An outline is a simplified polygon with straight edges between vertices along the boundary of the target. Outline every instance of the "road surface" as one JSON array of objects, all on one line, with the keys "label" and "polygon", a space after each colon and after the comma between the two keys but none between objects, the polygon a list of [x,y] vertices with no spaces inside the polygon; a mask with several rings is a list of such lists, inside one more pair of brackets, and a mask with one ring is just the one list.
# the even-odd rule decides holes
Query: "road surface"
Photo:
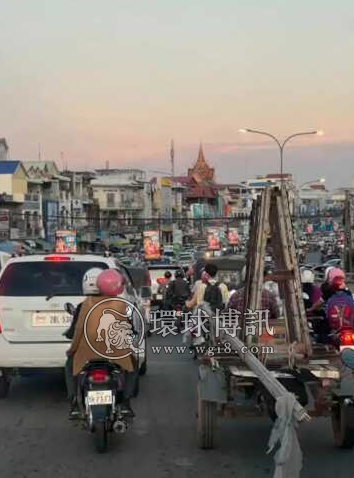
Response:
[{"label": "road surface", "polygon": [[[272,423],[267,419],[256,419],[220,420],[219,427],[218,448],[207,451],[199,450],[196,445],[196,404],[195,397],[197,366],[187,351],[183,356],[176,354],[150,354],[148,374],[142,379],[140,396],[133,402],[137,417],[132,429],[123,436],[111,435],[110,451],[105,455],[95,454],[92,438],[88,432],[79,429],[67,421],[68,408],[62,379],[55,374],[45,377],[19,378],[14,381],[10,397],[0,402],[0,478],[78,478],[100,478],[104,476],[174,478],[189,477],[242,478],[273,477],[273,458],[265,453]],[[318,419],[301,426],[300,438],[304,456],[303,478],[354,478],[354,452],[334,449],[329,419]],[[150,340],[150,345],[160,345],[179,344],[180,338],[167,338],[155,337]]]}]

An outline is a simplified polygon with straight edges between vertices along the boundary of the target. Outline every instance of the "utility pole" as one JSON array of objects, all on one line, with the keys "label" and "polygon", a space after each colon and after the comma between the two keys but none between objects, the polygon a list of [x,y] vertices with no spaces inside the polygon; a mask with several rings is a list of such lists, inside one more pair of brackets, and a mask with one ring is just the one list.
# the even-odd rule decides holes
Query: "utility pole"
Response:
[{"label": "utility pole", "polygon": [[351,198],[350,193],[347,189],[346,193],[345,210],[345,217],[344,215],[345,223],[345,243],[346,241],[345,248],[345,258],[344,256],[345,265],[350,273],[352,273],[353,266],[352,257],[352,241],[351,212]]},{"label": "utility pole", "polygon": [[175,155],[174,145],[174,141],[172,138],[171,143],[170,157],[171,159],[171,174],[173,178],[175,175],[175,165],[174,161]]}]

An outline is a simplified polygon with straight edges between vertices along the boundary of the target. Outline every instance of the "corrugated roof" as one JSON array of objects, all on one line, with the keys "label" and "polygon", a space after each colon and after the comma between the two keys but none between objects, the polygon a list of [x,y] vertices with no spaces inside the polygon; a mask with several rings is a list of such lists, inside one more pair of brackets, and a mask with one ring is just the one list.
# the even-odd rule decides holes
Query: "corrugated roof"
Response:
[{"label": "corrugated roof", "polygon": [[19,161],[4,160],[0,161],[0,174],[13,174],[17,169],[20,166],[21,162]]}]

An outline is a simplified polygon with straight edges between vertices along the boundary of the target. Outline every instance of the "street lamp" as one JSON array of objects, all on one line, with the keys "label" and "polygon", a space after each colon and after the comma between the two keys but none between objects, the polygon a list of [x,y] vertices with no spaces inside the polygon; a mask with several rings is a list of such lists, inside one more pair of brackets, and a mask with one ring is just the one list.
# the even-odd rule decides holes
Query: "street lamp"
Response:
[{"label": "street lamp", "polygon": [[264,135],[271,138],[275,141],[279,148],[280,154],[280,173],[282,178],[283,172],[283,154],[284,148],[288,141],[296,137],[300,136],[311,135],[316,135],[321,136],[325,133],[321,130],[312,131],[306,132],[302,132],[293,134],[288,137],[281,143],[278,139],[278,138],[271,134],[267,132],[255,130],[247,128],[238,129],[240,133],[253,133],[257,134]]}]

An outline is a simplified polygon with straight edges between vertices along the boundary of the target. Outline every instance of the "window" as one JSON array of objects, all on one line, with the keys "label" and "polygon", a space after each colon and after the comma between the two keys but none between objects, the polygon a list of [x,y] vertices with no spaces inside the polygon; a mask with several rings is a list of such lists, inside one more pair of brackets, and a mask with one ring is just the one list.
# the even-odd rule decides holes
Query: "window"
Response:
[{"label": "window", "polygon": [[103,269],[108,269],[107,264],[100,262],[49,262],[33,262],[29,262],[15,263],[8,266],[1,277],[0,284],[0,296],[25,297],[56,295],[79,296],[83,296],[82,285],[82,280],[86,271],[92,268],[97,267]]},{"label": "window", "polygon": [[106,197],[107,199],[107,207],[114,207],[115,203],[115,194],[113,193],[107,193]]}]

